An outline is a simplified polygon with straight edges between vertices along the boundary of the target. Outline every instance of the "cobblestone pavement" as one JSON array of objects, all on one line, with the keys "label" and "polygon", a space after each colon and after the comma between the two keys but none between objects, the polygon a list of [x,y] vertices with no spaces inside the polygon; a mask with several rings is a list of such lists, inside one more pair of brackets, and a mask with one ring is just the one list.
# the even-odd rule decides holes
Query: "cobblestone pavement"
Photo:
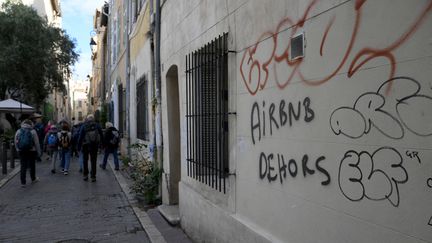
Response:
[{"label": "cobblestone pavement", "polygon": [[[150,242],[147,237],[116,180],[111,170],[102,170],[98,167],[96,182],[83,181],[82,176],[78,171],[79,167],[77,158],[73,158],[68,176],[61,173],[51,174],[49,164],[46,160],[36,164],[36,174],[41,180],[35,184],[28,183],[24,189],[20,185],[19,174],[0,189],[0,242],[79,242],[74,240],[79,239],[94,242]],[[27,173],[27,181],[31,181]]]}]

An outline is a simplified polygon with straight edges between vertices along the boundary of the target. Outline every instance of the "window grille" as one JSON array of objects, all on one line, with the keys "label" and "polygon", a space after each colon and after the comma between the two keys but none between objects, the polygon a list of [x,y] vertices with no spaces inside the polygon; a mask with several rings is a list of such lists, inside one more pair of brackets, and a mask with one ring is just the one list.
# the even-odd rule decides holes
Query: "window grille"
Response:
[{"label": "window grille", "polygon": [[147,83],[148,83],[145,77],[143,77],[138,81],[137,86],[137,138],[145,140],[149,140],[148,111],[147,87]]},{"label": "window grille", "polygon": [[229,172],[228,163],[228,62],[227,33],[225,33],[198,50],[191,53],[186,56],[186,95],[187,155],[187,175],[221,192],[226,193],[226,178]]}]

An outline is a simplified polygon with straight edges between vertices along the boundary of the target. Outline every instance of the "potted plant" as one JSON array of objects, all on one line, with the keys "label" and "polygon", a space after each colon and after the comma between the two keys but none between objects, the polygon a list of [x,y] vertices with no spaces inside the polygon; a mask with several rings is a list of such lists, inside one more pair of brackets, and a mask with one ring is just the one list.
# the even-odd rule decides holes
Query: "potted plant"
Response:
[{"label": "potted plant", "polygon": [[128,166],[130,176],[132,180],[132,184],[130,188],[132,192],[136,193],[138,201],[144,199],[144,204],[156,204],[158,201],[158,196],[160,181],[162,173],[162,169],[158,167],[155,163],[149,160],[145,153],[145,149],[147,146],[143,144],[134,144],[130,146],[134,153],[134,157],[128,160],[129,161]]}]

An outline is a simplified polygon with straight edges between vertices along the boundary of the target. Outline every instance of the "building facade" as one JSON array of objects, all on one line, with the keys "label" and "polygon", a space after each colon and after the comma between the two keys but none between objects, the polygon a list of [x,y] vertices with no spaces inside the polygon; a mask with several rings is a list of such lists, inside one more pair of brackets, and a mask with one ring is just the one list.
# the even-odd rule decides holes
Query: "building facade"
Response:
[{"label": "building facade", "polygon": [[90,84],[88,80],[81,81],[77,80],[77,81],[72,82],[71,88],[72,110],[71,118],[74,117],[76,123],[83,122],[86,117],[89,113],[88,104],[88,96]]},{"label": "building facade", "polygon": [[[432,181],[432,164],[426,162],[431,159],[432,125],[430,78],[431,74],[432,2],[425,0],[404,1],[330,0],[288,1],[276,0],[268,4],[254,0],[225,1],[214,0],[110,1],[109,34],[109,89],[106,101],[112,104],[115,124],[125,131],[130,143],[141,140],[159,148],[163,169],[161,193],[163,204],[179,205],[181,226],[192,239],[199,242],[425,242],[432,238],[430,206]],[[143,98],[148,112],[137,109]],[[158,142],[158,128],[162,137]]]},{"label": "building facade", "polygon": [[[252,0],[230,1],[165,1],[162,8],[161,49],[164,152],[164,170],[172,174],[172,163],[177,163],[181,169],[181,180],[179,184],[179,203],[182,226],[190,236],[200,242],[420,242],[432,239],[430,207],[432,164],[423,162],[431,159],[431,97],[430,81],[432,6],[431,1],[367,1],[363,0],[341,1],[331,0],[315,1],[274,1],[270,4]],[[176,134],[180,128],[180,140]]]},{"label": "building facade", "polygon": [[129,114],[128,105],[129,90],[127,88],[129,82],[128,53],[128,15],[128,11],[127,7],[128,1],[117,1],[111,0],[109,11],[108,37],[109,47],[108,54],[109,62],[108,60],[107,80],[106,86],[108,89],[107,102],[110,108],[110,119],[119,131],[122,137],[121,148],[121,153],[125,154],[129,143],[128,122],[127,118]]},{"label": "building facade", "polygon": [[153,115],[151,107],[151,98],[154,92],[153,77],[153,69],[154,65],[152,65],[154,54],[152,48],[153,43],[151,38],[152,34],[152,29],[150,21],[150,17],[153,10],[153,6],[151,1],[143,1],[139,0],[130,2],[130,11],[129,21],[130,25],[129,29],[130,53],[130,83],[129,110],[130,138],[131,144],[136,143],[143,143],[151,145],[154,132],[152,119]]},{"label": "building facade", "polygon": [[108,119],[109,106],[106,101],[108,93],[107,79],[107,62],[109,61],[108,54],[107,32],[108,16],[109,8],[107,3],[96,10],[93,19],[93,34],[90,40],[90,44],[92,52],[92,75],[89,77],[90,81],[89,100],[90,112],[95,114],[96,120],[100,121],[104,124]]}]

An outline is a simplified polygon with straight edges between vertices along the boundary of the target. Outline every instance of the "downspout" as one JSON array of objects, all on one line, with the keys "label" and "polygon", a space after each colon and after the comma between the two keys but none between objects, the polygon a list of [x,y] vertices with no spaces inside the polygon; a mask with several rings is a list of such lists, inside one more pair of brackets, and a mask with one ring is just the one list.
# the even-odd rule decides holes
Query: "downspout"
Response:
[{"label": "downspout", "polygon": [[130,43],[129,36],[130,32],[129,28],[130,14],[130,8],[131,6],[130,1],[126,1],[127,5],[126,12],[126,39],[127,37],[126,44],[126,96],[126,112],[127,140],[127,152],[129,157],[131,157],[131,150],[129,145],[131,144],[130,127],[130,108],[129,110],[130,104]]},{"label": "downspout", "polygon": [[156,118],[155,116],[156,124],[155,130],[156,134],[156,162],[157,160],[162,168],[163,162],[162,158],[163,150],[162,126],[161,113],[161,73],[160,50],[160,45],[161,41],[160,40],[161,33],[160,27],[161,29],[160,16],[161,11],[160,4],[160,0],[156,0],[156,4],[155,8],[156,12],[155,17],[155,42],[156,40],[155,47],[155,78],[156,88],[155,92],[156,98]]},{"label": "downspout", "polygon": [[111,94],[109,96],[106,87],[109,87],[111,93],[111,48],[112,48],[111,43],[111,10],[112,6],[108,3],[106,3],[108,6],[108,13],[105,12],[105,8],[103,8],[102,13],[107,16],[106,35],[106,49],[105,64],[104,68],[105,76],[105,89],[104,98],[105,102],[110,105],[107,105],[107,116],[108,121],[114,122],[113,121],[113,115],[111,111],[111,101],[112,99]]}]

